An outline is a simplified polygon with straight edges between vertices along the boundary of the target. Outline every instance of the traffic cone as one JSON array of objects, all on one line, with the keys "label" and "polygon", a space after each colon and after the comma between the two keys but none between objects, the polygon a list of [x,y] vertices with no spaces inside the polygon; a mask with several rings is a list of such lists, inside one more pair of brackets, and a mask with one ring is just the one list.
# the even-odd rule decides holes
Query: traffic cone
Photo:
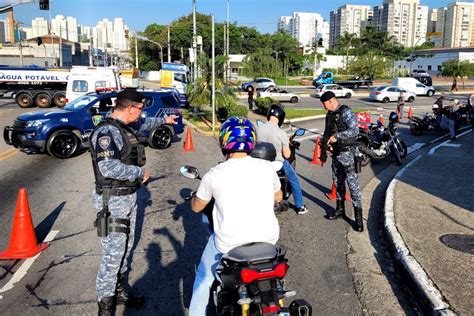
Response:
[{"label": "traffic cone", "polygon": [[412,108],[410,107],[409,106],[408,115],[407,116],[409,120],[411,120],[413,116]]},{"label": "traffic cone", "polygon": [[328,199],[331,200],[336,200],[337,196],[336,191],[336,185],[334,181],[333,180],[331,190],[330,192],[325,194]]},{"label": "traffic cone", "polygon": [[384,125],[384,119],[383,114],[380,114],[378,121],[383,125]]},{"label": "traffic cone", "polygon": [[348,193],[346,189],[345,200],[347,201],[351,201],[350,193],[349,192]]},{"label": "traffic cone", "polygon": [[319,135],[316,139],[315,147],[312,161],[309,163],[314,164],[320,164],[322,163],[320,159],[319,158],[321,154],[320,143],[320,138]]},{"label": "traffic cone", "polygon": [[8,249],[0,253],[0,260],[7,259],[20,259],[29,258],[34,256],[47,248],[50,244],[44,243],[38,244],[37,241],[34,227],[32,221],[30,210],[27,198],[27,192],[25,188],[20,188],[16,206],[9,246]]},{"label": "traffic cone", "polygon": [[193,143],[192,140],[192,136],[190,127],[188,127],[186,132],[186,136],[184,144],[184,150],[185,152],[189,152],[194,151]]}]

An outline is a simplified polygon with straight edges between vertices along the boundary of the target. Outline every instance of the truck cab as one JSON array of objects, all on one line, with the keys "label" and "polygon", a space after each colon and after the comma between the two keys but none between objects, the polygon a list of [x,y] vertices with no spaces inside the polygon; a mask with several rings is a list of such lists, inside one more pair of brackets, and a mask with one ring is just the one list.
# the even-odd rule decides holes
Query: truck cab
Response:
[{"label": "truck cab", "polygon": [[190,83],[190,74],[188,66],[183,64],[175,63],[166,63],[166,62],[162,64],[161,75],[161,88],[176,89],[179,93],[179,97],[181,105],[184,106],[188,105],[186,92],[187,90],[188,83]]},{"label": "truck cab", "polygon": [[88,93],[97,91],[98,89],[104,91],[113,91],[122,89],[120,81],[119,74],[117,69],[111,67],[107,68],[95,67],[73,67],[68,78],[66,90],[66,96],[67,102],[73,101],[79,97]]},{"label": "truck cab", "polygon": [[[114,107],[116,97],[118,92],[97,93],[95,92],[86,94],[69,103],[62,109],[25,113],[16,118],[12,126],[5,126],[3,137],[6,143],[27,152],[47,153],[52,156],[63,159],[73,157],[87,150],[89,145],[89,137],[95,126],[101,122]],[[163,149],[170,146],[174,135],[181,134],[183,130],[182,116],[178,99],[176,93],[168,91],[146,91],[140,91],[145,97],[144,107],[141,120],[131,127],[137,130],[140,141],[154,148]],[[144,124],[146,118],[163,117],[167,115],[178,115],[177,124],[172,125],[165,124],[148,129],[140,130],[140,124]]]},{"label": "truck cab", "polygon": [[313,80],[313,86],[317,87],[318,86],[322,84],[330,84],[334,83],[334,76],[333,72],[322,72],[318,77]]}]

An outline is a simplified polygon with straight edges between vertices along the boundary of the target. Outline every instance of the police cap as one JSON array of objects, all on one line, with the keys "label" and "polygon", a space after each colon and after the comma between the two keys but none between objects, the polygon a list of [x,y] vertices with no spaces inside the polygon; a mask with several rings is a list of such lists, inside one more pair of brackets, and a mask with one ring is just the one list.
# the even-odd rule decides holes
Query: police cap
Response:
[{"label": "police cap", "polygon": [[117,94],[117,99],[120,100],[128,100],[139,103],[143,102],[145,96],[134,89],[125,89]]},{"label": "police cap", "polygon": [[326,91],[325,94],[324,92],[320,98],[321,103],[322,102],[325,102],[335,97],[335,94],[331,91]]}]

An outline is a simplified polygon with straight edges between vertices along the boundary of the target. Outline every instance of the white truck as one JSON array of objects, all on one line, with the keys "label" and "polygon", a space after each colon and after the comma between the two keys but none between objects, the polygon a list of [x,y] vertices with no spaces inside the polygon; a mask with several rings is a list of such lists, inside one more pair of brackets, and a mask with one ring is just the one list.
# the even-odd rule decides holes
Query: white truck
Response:
[{"label": "white truck", "polygon": [[432,86],[428,86],[420,82],[416,79],[411,77],[399,77],[397,78],[393,78],[392,80],[392,84],[393,86],[397,86],[405,89],[408,91],[415,93],[417,95],[422,95],[431,96],[435,94],[435,88]]},{"label": "white truck", "polygon": [[27,67],[0,66],[0,94],[13,93],[16,102],[20,107],[25,108],[36,106],[44,108],[53,106],[54,105],[60,107],[64,106],[66,102],[66,95],[65,93],[68,80],[70,74],[69,70],[57,69],[49,69],[42,67],[33,66]]}]

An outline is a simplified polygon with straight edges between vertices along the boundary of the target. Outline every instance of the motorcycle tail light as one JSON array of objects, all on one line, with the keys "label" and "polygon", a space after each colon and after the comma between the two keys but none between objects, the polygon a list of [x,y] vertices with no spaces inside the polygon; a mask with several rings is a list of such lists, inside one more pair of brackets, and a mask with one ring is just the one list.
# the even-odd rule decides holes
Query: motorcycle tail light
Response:
[{"label": "motorcycle tail light", "polygon": [[262,309],[262,314],[274,314],[279,312],[279,308],[278,305],[273,305],[269,306],[264,306]]},{"label": "motorcycle tail light", "polygon": [[241,270],[241,278],[243,283],[248,284],[253,282],[256,280],[266,279],[271,278],[283,278],[286,274],[288,269],[288,265],[284,262],[277,265],[276,265],[274,269],[270,271],[261,272],[251,269],[247,269],[245,268]]}]

